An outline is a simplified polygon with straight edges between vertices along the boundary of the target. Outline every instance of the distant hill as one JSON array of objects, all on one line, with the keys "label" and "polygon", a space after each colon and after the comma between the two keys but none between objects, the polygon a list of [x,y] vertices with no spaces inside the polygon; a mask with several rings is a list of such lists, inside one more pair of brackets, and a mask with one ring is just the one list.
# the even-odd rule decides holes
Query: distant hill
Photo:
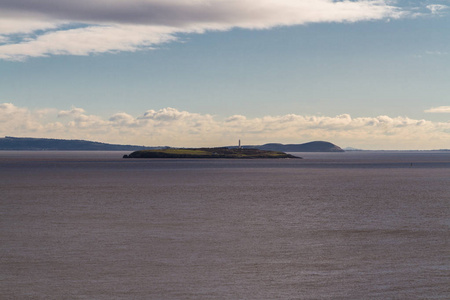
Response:
[{"label": "distant hill", "polygon": [[[160,149],[171,148],[169,147],[150,147],[131,145],[124,145],[95,142],[83,140],[70,140],[58,139],[36,138],[23,138],[6,136],[5,138],[0,138],[0,150],[55,150],[78,151],[133,151],[155,149]],[[285,152],[345,152],[341,148],[329,142],[317,141],[301,144],[289,144],[285,145],[276,143],[272,143],[256,146],[243,146],[244,149],[252,148],[261,150]],[[238,147],[232,146],[227,148],[233,149]]]},{"label": "distant hill", "polygon": [[262,145],[258,147],[258,149],[265,150],[277,151],[288,152],[344,152],[344,150],[337,146],[329,142],[319,141],[310,142],[301,144],[285,144],[287,145],[271,143]]},{"label": "distant hill", "polygon": [[338,146],[329,142],[321,141],[315,141],[301,144],[288,144],[270,143],[262,145],[246,146],[242,148],[254,148],[262,150],[276,151],[287,152],[346,152]]},{"label": "distant hill", "polygon": [[154,149],[157,147],[148,147],[132,145],[125,145],[111,144],[81,140],[45,139],[47,138],[28,138],[8,137],[0,138],[0,150],[62,150],[85,151],[132,151],[150,149]]}]

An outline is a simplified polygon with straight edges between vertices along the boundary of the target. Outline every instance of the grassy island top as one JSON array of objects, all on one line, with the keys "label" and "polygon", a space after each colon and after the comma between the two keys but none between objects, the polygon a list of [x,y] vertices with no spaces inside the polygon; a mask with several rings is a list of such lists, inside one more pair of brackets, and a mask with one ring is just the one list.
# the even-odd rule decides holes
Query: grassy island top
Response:
[{"label": "grassy island top", "polygon": [[124,158],[240,158],[244,159],[261,158],[300,158],[292,155],[277,151],[270,151],[255,149],[241,149],[237,148],[233,149],[225,148],[167,148],[169,149],[149,150],[144,150],[136,151],[128,155],[124,155]]}]

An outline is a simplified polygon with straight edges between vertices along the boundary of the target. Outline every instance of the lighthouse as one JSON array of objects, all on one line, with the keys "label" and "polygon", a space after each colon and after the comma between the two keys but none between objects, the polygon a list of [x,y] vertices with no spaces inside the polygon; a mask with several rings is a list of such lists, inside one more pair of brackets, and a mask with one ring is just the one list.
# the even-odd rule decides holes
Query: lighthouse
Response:
[{"label": "lighthouse", "polygon": [[241,145],[241,141],[239,138],[238,149],[242,149]]}]

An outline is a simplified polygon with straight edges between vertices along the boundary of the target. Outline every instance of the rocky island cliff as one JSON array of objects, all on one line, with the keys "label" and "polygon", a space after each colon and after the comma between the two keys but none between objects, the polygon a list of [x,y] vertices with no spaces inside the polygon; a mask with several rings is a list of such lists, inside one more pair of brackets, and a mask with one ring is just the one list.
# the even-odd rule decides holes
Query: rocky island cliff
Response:
[{"label": "rocky island cliff", "polygon": [[293,158],[301,158],[292,155],[277,151],[271,151],[255,149],[249,149],[237,148],[233,149],[225,148],[194,148],[186,149],[168,148],[170,149],[150,150],[144,150],[136,151],[128,155],[122,156],[125,158],[226,158],[249,159],[253,159],[257,158],[268,159]]}]

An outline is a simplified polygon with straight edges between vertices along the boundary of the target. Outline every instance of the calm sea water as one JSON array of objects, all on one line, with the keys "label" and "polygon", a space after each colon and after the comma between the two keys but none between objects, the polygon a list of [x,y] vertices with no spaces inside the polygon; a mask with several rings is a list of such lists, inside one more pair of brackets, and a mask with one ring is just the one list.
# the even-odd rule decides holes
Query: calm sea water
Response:
[{"label": "calm sea water", "polygon": [[450,152],[382,152],[302,153],[304,160],[140,160],[122,159],[123,152],[0,152],[0,299],[450,299]]}]

